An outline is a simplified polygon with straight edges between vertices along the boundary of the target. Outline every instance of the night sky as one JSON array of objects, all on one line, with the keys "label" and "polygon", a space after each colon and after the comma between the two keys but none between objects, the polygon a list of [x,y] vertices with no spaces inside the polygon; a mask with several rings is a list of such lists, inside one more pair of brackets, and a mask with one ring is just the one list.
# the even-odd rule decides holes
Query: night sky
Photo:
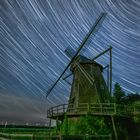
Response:
[{"label": "night sky", "polygon": [[[67,103],[70,90],[70,86],[62,80],[61,80],[46,100],[46,94],[48,90],[54,83],[65,68],[69,61],[69,57],[65,53],[66,48],[69,47],[76,51],[83,39],[97,19],[101,12],[106,12],[107,15],[103,23],[95,35],[91,36],[81,53],[88,58],[92,58],[107,48],[111,45],[113,48],[113,83],[119,82],[126,93],[140,92],[140,0],[0,0],[0,123],[4,123],[6,120],[9,124],[14,122],[19,124],[29,122],[29,124],[42,123],[42,124],[47,123],[46,114],[46,110],[50,107],[62,103]],[[108,54],[103,57],[100,57],[97,61],[104,66],[108,64],[109,58]]]}]

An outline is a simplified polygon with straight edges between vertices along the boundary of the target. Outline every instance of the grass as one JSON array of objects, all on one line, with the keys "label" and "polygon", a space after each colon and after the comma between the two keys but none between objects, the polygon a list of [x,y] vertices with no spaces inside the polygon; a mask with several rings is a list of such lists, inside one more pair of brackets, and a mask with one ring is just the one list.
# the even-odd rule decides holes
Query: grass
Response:
[{"label": "grass", "polygon": [[46,137],[50,135],[50,131],[52,132],[56,130],[54,128],[42,127],[34,127],[28,126],[30,127],[26,126],[27,127],[23,126],[5,126],[7,127],[3,126],[0,126],[0,138],[10,139],[15,140],[35,140],[33,139],[38,140],[44,140],[48,139]]}]

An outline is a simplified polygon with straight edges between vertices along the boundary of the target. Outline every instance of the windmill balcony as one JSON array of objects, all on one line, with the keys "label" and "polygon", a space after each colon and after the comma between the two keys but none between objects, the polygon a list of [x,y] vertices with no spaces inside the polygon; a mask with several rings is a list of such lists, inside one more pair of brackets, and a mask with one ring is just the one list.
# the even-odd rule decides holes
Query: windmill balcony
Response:
[{"label": "windmill balcony", "polygon": [[50,108],[47,112],[47,117],[49,118],[56,119],[56,118],[60,119],[64,117],[65,115],[73,117],[73,116],[77,116],[86,115],[88,113],[92,115],[104,115],[109,116],[113,115],[125,117],[132,117],[137,114],[140,114],[140,110],[137,109],[133,106],[120,105],[113,103],[84,103],[80,103],[79,102],[78,107],[73,107],[73,105],[69,104],[64,104],[60,105]]}]

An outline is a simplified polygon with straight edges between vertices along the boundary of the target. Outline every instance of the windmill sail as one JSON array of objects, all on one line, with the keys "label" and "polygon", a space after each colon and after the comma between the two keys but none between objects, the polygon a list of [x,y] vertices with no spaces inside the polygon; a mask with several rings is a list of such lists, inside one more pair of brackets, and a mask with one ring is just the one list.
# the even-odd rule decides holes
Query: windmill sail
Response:
[{"label": "windmill sail", "polygon": [[106,13],[101,13],[99,17],[96,21],[94,25],[92,27],[88,34],[86,35],[81,44],[77,50],[75,54],[70,61],[60,76],[57,80],[49,90],[47,93],[46,97],[48,97],[51,92],[53,89],[57,84],[64,74],[71,64],[76,57],[82,49],[89,38],[90,36],[96,32],[97,32],[97,31],[101,25],[106,16]]},{"label": "windmill sail", "polygon": [[65,51],[65,54],[70,58],[72,58],[75,54],[76,53],[73,48],[69,47],[67,47]]}]

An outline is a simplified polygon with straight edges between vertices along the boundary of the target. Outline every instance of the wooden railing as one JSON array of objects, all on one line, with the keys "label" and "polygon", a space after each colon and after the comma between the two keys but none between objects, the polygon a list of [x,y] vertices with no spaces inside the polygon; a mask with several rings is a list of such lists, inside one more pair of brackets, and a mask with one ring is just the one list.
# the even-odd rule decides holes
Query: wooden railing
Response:
[{"label": "wooden railing", "polygon": [[50,117],[55,115],[59,115],[63,114],[67,111],[68,105],[69,104],[63,104],[50,108],[47,112],[47,116]]},{"label": "wooden railing", "polygon": [[85,114],[89,112],[89,113],[97,115],[114,115],[131,116],[134,112],[134,107],[132,106],[118,105],[114,103],[89,103],[91,104],[87,103],[79,103],[78,106],[79,107],[75,107],[71,104],[67,105],[69,104],[64,104],[60,105],[50,108],[47,112],[47,116],[50,117],[64,115],[65,113],[70,114],[79,114],[84,113],[82,114],[86,113]]}]

